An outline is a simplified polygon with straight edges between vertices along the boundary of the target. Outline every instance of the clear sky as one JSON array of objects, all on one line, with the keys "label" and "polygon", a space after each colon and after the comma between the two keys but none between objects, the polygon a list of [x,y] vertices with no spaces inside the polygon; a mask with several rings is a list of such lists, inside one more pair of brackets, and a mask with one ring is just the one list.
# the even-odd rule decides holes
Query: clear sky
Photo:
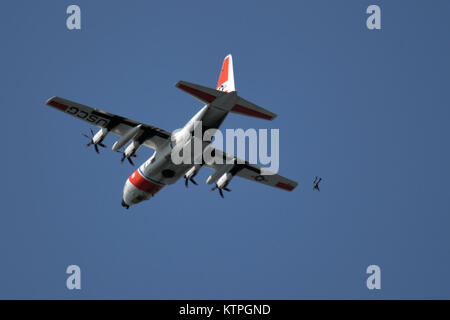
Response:
[{"label": "clear sky", "polygon": [[[0,78],[3,138],[0,231],[0,298],[123,298],[176,299],[427,298],[450,298],[450,210],[449,171],[450,103],[450,1],[334,1],[12,1],[3,1],[0,13]],[[44,105],[49,97],[57,95],[169,130],[179,128],[203,106],[198,101],[173,87],[179,79],[214,87],[221,63],[226,54],[233,53],[236,85],[240,95],[278,114],[273,122],[230,114],[222,128],[280,128],[280,173],[300,182],[299,187],[291,193],[239,179],[233,180],[223,200],[204,183],[211,170],[205,169],[198,175],[199,186],[185,189],[183,181],[162,190],[156,197],[127,211],[120,206],[123,184],[134,169],[108,148],[99,155],[85,147],[86,139],[81,136],[90,126]],[[366,287],[366,268],[373,263],[382,267],[382,290],[370,292]],[[67,291],[65,268],[74,263],[82,269],[82,290]],[[366,28],[366,7],[377,3],[382,9],[382,30],[371,31]],[[82,30],[70,32],[66,27],[66,9],[71,3],[81,6]],[[325,178],[320,193],[312,191],[312,179],[316,174]],[[139,150],[139,164],[152,154],[151,149]],[[115,142],[112,135],[104,141],[109,147]]]}]

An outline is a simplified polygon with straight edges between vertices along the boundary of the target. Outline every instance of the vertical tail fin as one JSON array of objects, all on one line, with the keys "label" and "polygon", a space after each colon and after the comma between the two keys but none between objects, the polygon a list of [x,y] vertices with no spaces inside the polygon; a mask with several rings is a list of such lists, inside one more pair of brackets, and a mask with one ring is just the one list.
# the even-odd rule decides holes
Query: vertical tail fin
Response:
[{"label": "vertical tail fin", "polygon": [[[224,60],[216,90],[196,84],[184,81],[179,81],[176,85],[176,87],[186,92],[204,102],[209,104],[213,103],[216,99],[227,95],[227,93],[234,92],[235,90],[233,67],[232,57],[230,53]],[[236,95],[238,94],[232,94],[237,98],[234,104],[232,103],[225,106],[221,106],[222,110],[234,113],[255,117],[268,120],[273,120],[277,115],[274,113]]]},{"label": "vertical tail fin", "polygon": [[234,74],[233,68],[232,55],[230,54],[225,57],[219,77],[218,83],[216,89],[222,91],[226,92],[230,92],[235,91]]}]

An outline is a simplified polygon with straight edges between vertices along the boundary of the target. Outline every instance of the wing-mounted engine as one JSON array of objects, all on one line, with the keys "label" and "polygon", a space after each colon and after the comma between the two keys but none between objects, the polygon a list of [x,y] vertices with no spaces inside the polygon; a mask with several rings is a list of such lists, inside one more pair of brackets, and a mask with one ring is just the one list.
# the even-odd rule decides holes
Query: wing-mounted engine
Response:
[{"label": "wing-mounted engine", "polygon": [[[122,155],[121,162],[123,163],[126,158],[130,164],[134,166],[134,164],[131,158],[139,156],[135,153],[137,153],[138,149],[142,146],[145,141],[155,135],[155,133],[152,129],[142,125],[142,123],[131,129],[127,132],[113,145],[112,150],[123,154]],[[119,150],[131,141],[131,143],[127,146],[123,152]]]},{"label": "wing-mounted engine", "polygon": [[213,191],[217,189],[218,189],[219,193],[222,198],[224,198],[223,190],[230,192],[231,190],[227,187],[231,180],[232,180],[233,176],[230,172],[226,172],[228,173],[225,173],[218,179],[216,185],[210,190]]},{"label": "wing-mounted engine", "polygon": [[132,166],[134,166],[134,163],[131,158],[133,157],[135,158],[139,156],[136,153],[142,144],[141,142],[134,140],[127,146],[127,148],[122,152],[119,150],[118,152],[120,153],[121,152],[122,154],[121,163],[123,163],[126,158]]},{"label": "wing-mounted engine", "polygon": [[188,187],[189,181],[191,181],[194,185],[198,185],[198,183],[193,179],[197,174],[201,167],[201,165],[195,165],[187,171],[184,177],[185,177],[185,185],[187,189]]},{"label": "wing-mounted engine", "polygon": [[224,198],[223,191],[224,190],[228,192],[232,191],[228,188],[229,184],[233,177],[234,177],[236,165],[234,164],[225,164],[221,169],[216,171],[206,179],[207,184],[211,184],[215,183],[215,186],[210,190],[214,192],[217,188],[219,191],[219,193],[222,198]]},{"label": "wing-mounted engine", "polygon": [[88,144],[86,144],[86,147],[93,145],[96,152],[100,154],[98,146],[100,146],[106,149],[106,145],[103,144],[103,141],[109,132],[109,129],[105,128],[101,128],[95,135],[92,129],[90,129],[91,136],[87,136],[89,135],[83,133],[82,135],[90,140]]}]

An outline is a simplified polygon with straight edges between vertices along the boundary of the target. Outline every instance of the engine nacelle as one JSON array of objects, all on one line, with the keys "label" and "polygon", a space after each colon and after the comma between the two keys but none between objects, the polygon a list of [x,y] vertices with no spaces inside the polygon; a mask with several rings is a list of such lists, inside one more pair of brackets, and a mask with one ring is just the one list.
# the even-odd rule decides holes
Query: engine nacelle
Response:
[{"label": "engine nacelle", "polygon": [[106,128],[102,128],[93,136],[92,141],[93,144],[98,144],[102,142],[105,138],[109,132],[110,131]]},{"label": "engine nacelle", "polygon": [[132,141],[132,143],[125,149],[124,154],[125,157],[130,157],[134,155],[140,147],[141,145],[141,143],[137,141]]},{"label": "engine nacelle", "polygon": [[194,166],[186,172],[185,177],[186,179],[190,179],[195,177],[196,176],[198,172],[200,167],[199,165],[196,165]]},{"label": "engine nacelle", "polygon": [[218,180],[216,184],[219,189],[225,188],[229,183],[232,180],[233,176],[231,173],[227,172],[228,173],[223,174]]},{"label": "engine nacelle", "polygon": [[218,170],[217,170],[211,175],[207,178],[206,183],[208,184],[212,184],[216,182],[227,173],[234,167],[234,164],[225,164]]}]

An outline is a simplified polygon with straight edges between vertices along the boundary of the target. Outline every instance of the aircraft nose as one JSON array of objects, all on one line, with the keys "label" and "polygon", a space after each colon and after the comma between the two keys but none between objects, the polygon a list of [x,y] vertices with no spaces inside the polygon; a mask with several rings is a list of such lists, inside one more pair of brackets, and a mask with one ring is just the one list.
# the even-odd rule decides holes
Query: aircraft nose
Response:
[{"label": "aircraft nose", "polygon": [[125,202],[126,201],[122,199],[121,205],[127,209],[129,209],[129,205]]},{"label": "aircraft nose", "polygon": [[122,201],[122,206],[126,208],[127,209],[131,206],[139,203],[150,198],[150,195],[139,189],[131,183],[129,179],[128,179],[125,184],[123,192]]}]

